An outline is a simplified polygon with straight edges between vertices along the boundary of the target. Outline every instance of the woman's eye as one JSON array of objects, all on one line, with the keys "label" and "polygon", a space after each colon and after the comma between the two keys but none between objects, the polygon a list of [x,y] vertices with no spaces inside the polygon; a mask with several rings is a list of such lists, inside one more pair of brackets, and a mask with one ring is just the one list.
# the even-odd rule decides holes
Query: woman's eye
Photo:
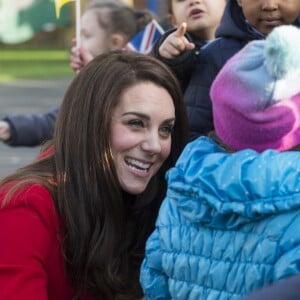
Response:
[{"label": "woman's eye", "polygon": [[128,125],[132,127],[139,128],[144,126],[142,125],[144,125],[142,121],[137,119],[132,120],[128,121]]},{"label": "woman's eye", "polygon": [[163,126],[165,127],[161,127],[160,130],[161,135],[167,137],[170,135],[171,135],[172,131],[173,131],[173,127],[171,126]]}]

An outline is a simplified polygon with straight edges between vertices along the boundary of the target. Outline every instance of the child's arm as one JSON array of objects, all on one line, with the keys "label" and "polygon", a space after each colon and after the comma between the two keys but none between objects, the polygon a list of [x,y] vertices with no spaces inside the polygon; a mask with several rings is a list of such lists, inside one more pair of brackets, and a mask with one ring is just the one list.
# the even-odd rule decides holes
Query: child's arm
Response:
[{"label": "child's arm", "polygon": [[140,279],[141,285],[143,289],[146,300],[166,300],[171,299],[168,288],[167,278],[163,272],[162,267],[162,260],[160,247],[160,243],[157,228],[151,235],[147,241],[145,257],[141,267]]},{"label": "child's arm", "polygon": [[184,92],[190,79],[195,63],[196,56],[195,53],[196,49],[194,44],[192,43],[192,39],[187,32],[183,38],[189,42],[187,43],[194,45],[192,51],[187,51],[181,52],[181,54],[170,59],[165,57],[160,54],[160,49],[163,44],[169,44],[165,41],[172,38],[168,38],[181,30],[180,28],[167,31],[155,44],[151,52],[151,55],[158,59],[167,65],[173,72],[179,81],[181,85],[182,91]]},{"label": "child's arm", "polygon": [[11,146],[36,146],[41,144],[52,137],[55,123],[59,108],[55,107],[45,113],[34,114],[18,115],[10,115],[6,116],[3,120],[5,124],[9,126],[9,133],[6,135],[1,135],[1,139],[7,144]]},{"label": "child's arm", "polygon": [[[91,61],[94,57],[90,52],[90,51],[83,46],[76,47],[78,46],[75,45],[71,48],[70,62],[70,66],[73,70],[74,72],[78,73],[85,65]],[[73,41],[74,45],[75,44],[76,42],[75,38]]]}]

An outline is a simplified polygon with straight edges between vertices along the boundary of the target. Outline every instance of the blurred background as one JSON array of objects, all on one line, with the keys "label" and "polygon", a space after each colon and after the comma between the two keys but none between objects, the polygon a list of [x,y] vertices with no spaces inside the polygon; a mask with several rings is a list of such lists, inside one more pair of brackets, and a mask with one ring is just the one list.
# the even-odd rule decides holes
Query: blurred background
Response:
[{"label": "blurred background", "polygon": [[[72,38],[75,37],[75,5],[74,1],[63,5],[61,9],[60,17],[56,19],[54,0],[0,0],[0,80],[15,78],[26,78],[56,76],[71,76],[71,70],[68,64],[68,54],[72,43]],[[161,1],[157,0],[122,0],[137,9],[149,9],[160,19],[164,19],[166,15],[166,0]],[[83,11],[89,0],[78,0]],[[46,70],[41,66],[44,60],[52,61]],[[27,65],[30,65],[30,70],[22,67]],[[19,64],[14,64],[15,60]]]},{"label": "blurred background", "polygon": [[[75,3],[71,2],[64,5],[61,9],[60,17],[56,19],[54,0],[0,0],[0,119],[9,114],[42,113],[55,106],[59,105],[66,89],[73,76],[69,63],[69,52],[72,45],[72,38],[76,36]],[[39,151],[39,147],[9,147],[0,141],[0,179],[17,168],[33,160]],[[166,15],[166,0],[125,0],[123,1],[137,9],[150,9],[161,21]],[[89,0],[81,0],[80,4],[82,12]]]},{"label": "blurred background", "polygon": [[[0,0],[0,43],[7,45],[24,43],[24,46],[35,45],[40,44],[40,42],[47,43],[54,46],[63,46],[69,43],[69,37],[74,34],[75,11],[75,4],[70,2],[62,7],[60,17],[57,19],[55,15],[54,0]],[[148,9],[152,11],[159,17],[163,18],[166,13],[166,1],[152,0],[124,0],[122,1],[137,9]],[[83,9],[90,0],[81,0],[80,5]]]}]

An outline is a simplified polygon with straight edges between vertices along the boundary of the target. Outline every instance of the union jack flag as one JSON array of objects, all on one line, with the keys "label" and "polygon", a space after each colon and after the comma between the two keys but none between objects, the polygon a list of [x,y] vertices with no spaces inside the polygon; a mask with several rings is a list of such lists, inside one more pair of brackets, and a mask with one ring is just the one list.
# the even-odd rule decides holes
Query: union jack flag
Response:
[{"label": "union jack flag", "polygon": [[164,32],[164,31],[161,26],[160,26],[156,20],[152,20],[149,24],[144,27],[136,36],[134,36],[132,40],[130,40],[124,48],[125,50],[130,51],[139,52],[143,54],[149,54],[154,44],[160,37]]}]

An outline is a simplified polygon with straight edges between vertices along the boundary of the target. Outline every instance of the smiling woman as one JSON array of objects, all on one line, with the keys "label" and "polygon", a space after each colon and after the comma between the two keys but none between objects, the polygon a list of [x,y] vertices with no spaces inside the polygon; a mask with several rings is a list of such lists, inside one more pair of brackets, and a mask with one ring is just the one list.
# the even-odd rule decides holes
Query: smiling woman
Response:
[{"label": "smiling woman", "polygon": [[134,194],[139,194],[145,190],[150,180],[157,172],[170,153],[171,149],[171,133],[174,126],[175,118],[175,108],[171,96],[164,88],[160,87],[155,84],[146,82],[148,83],[140,83],[129,88],[123,94],[119,103],[113,113],[111,140],[112,151],[120,184],[124,191]]},{"label": "smiling woman", "polygon": [[69,300],[78,295],[78,299],[138,299],[143,297],[139,283],[139,268],[144,255],[145,241],[153,229],[158,209],[166,191],[165,172],[173,166],[187,140],[187,121],[181,93],[178,83],[168,68],[154,58],[136,53],[118,51],[101,55],[90,62],[73,80],[65,95],[59,114],[53,140],[44,149],[36,162],[21,169],[4,180],[0,188],[0,239],[7,247],[0,247],[0,298]]}]

